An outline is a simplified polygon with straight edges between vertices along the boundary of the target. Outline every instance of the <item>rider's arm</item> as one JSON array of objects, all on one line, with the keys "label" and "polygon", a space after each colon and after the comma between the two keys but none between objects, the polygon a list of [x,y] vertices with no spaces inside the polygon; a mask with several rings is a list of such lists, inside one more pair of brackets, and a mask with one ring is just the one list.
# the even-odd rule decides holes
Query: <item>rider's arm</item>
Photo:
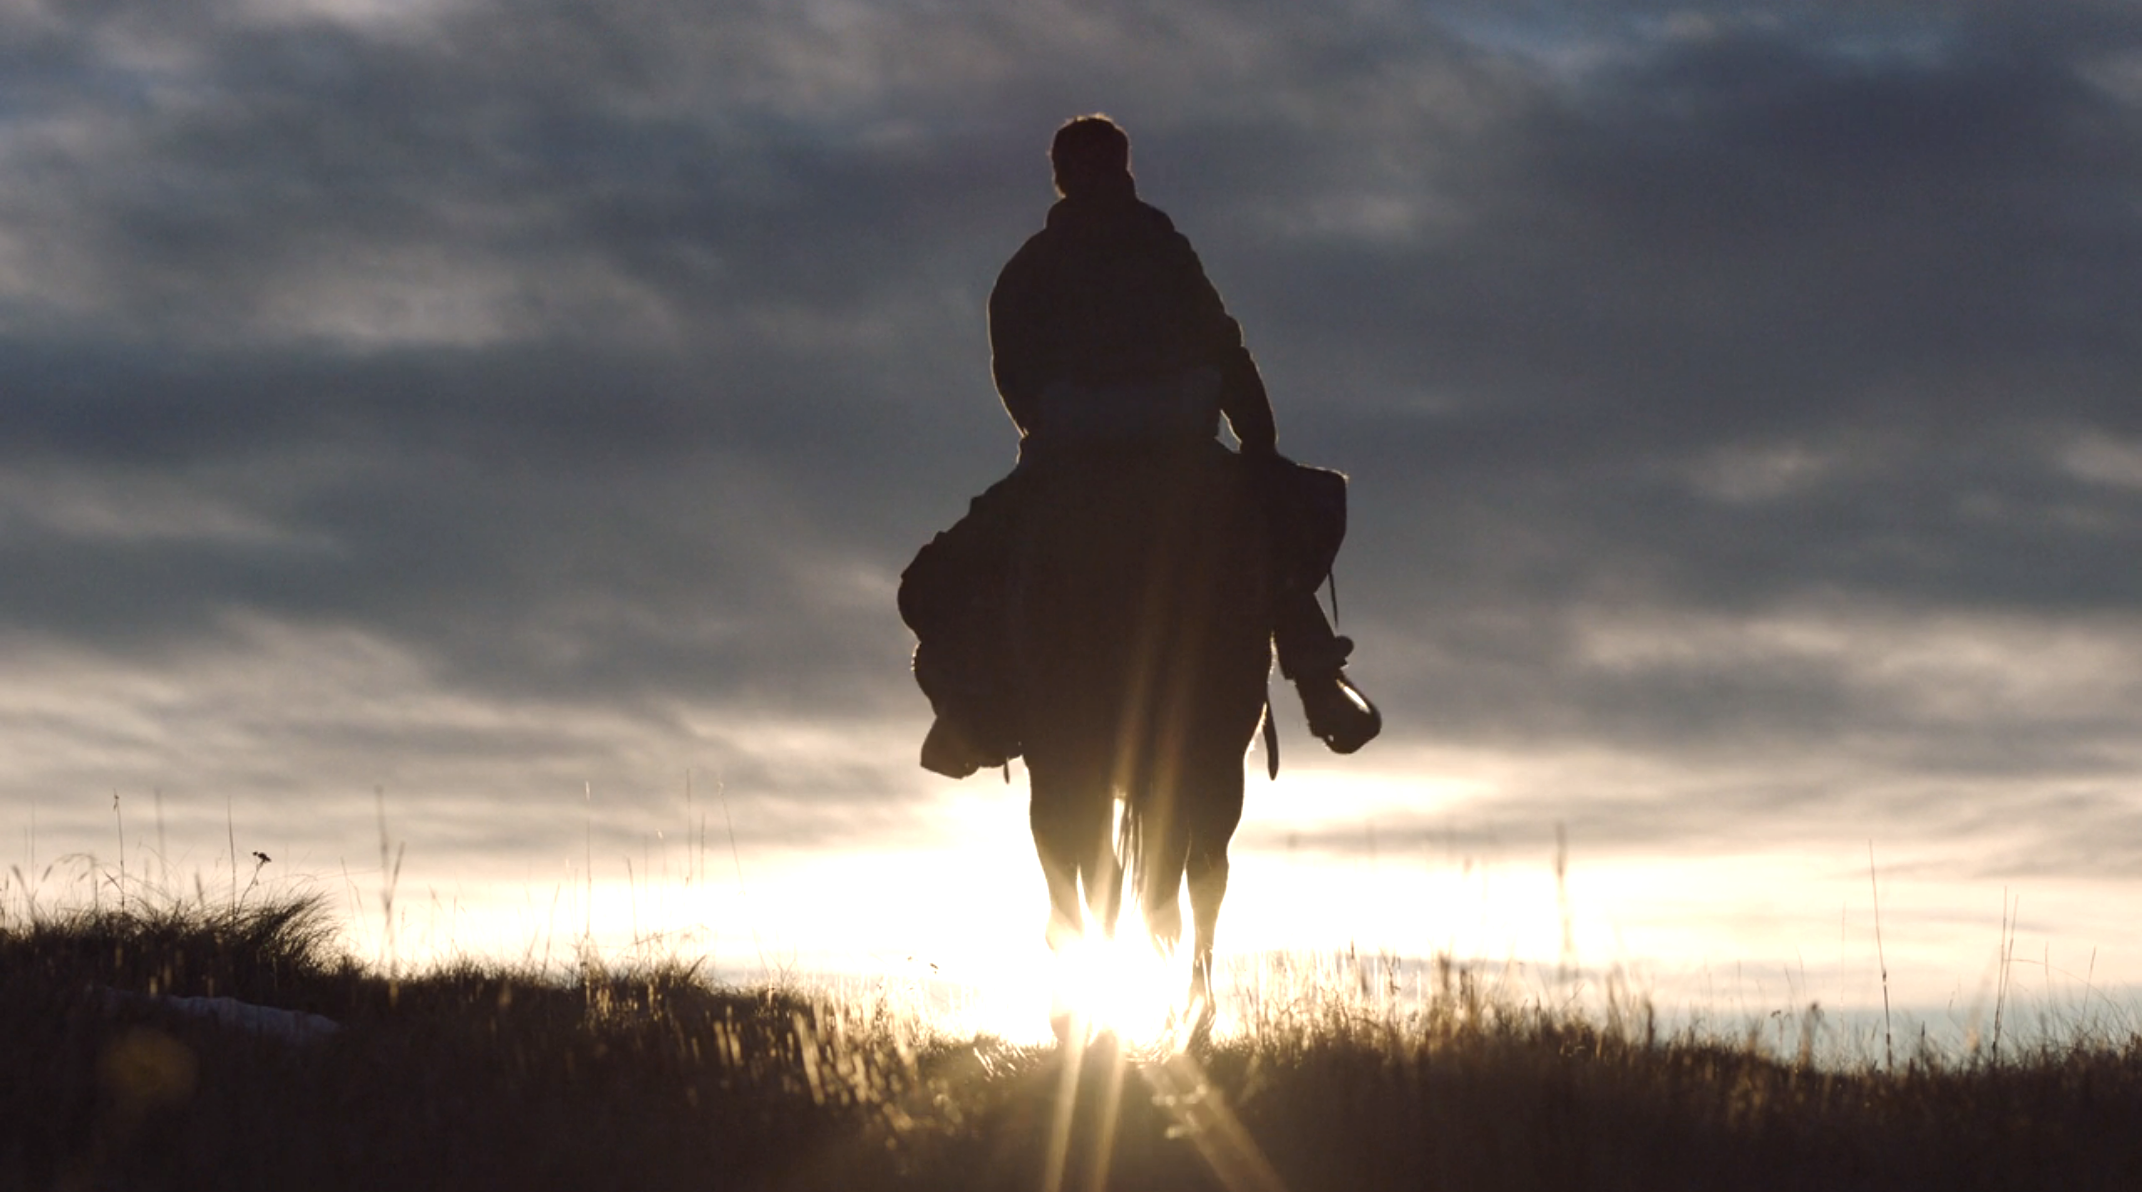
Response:
[{"label": "rider's arm", "polygon": [[1028,252],[1023,250],[1006,265],[989,297],[987,309],[993,380],[1007,412],[1023,435],[1032,430],[1038,410],[1040,392],[1046,383],[1040,341],[1041,317],[1035,306],[1041,300],[1026,275],[1032,271],[1023,264]]},{"label": "rider's arm", "polygon": [[1238,345],[1222,367],[1221,409],[1245,455],[1268,455],[1276,453],[1276,420],[1257,366],[1247,349]]},{"label": "rider's arm", "polygon": [[1197,312],[1196,325],[1205,350],[1222,373],[1220,407],[1245,455],[1268,455],[1276,452],[1276,419],[1258,368],[1244,344],[1240,324],[1226,312],[1223,301],[1205,273],[1200,260],[1186,239],[1177,234],[1178,250]]}]

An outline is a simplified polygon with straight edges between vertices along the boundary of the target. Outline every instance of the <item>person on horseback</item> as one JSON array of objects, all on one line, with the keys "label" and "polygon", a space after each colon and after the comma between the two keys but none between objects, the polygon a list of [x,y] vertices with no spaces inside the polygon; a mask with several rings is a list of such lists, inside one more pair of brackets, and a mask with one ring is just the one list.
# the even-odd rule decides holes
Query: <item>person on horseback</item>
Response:
[{"label": "person on horseback", "polygon": [[[1022,478],[1061,462],[1206,444],[1216,452],[1219,419],[1224,415],[1254,486],[1272,513],[1279,556],[1288,550],[1277,523],[1303,521],[1289,505],[1304,488],[1292,478],[1306,471],[1278,454],[1276,419],[1258,368],[1193,248],[1164,213],[1138,199],[1125,130],[1104,115],[1069,120],[1056,133],[1049,151],[1058,198],[1044,224],[1005,265],[987,304],[993,376],[1005,409],[1021,434],[1019,463],[1012,475],[973,502],[968,518],[932,544],[903,578],[902,610],[924,643],[916,658],[917,676],[939,712],[922,756],[926,768],[958,777],[1016,755],[1016,727],[999,719],[1006,704],[978,674],[989,634],[974,632],[993,615],[985,600],[953,627],[919,588],[931,586],[922,572],[985,574],[1002,570],[1003,544],[1016,536]],[[1276,557],[1272,632],[1282,674],[1296,684],[1311,732],[1337,752],[1351,753],[1379,733],[1382,717],[1344,673],[1353,642],[1334,633],[1314,593],[1331,561],[1327,553],[1318,565]],[[931,651],[933,635],[966,640]],[[922,566],[934,548],[942,566]],[[1337,529],[1343,535],[1343,489]]]}]

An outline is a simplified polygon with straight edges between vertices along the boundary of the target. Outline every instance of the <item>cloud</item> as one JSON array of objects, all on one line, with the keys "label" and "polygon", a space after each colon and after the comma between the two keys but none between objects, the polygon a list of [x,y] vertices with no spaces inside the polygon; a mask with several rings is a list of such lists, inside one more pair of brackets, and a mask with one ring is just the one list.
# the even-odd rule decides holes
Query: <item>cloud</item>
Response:
[{"label": "cloud", "polygon": [[[371,767],[474,799],[614,772],[648,788],[717,754],[798,840],[873,830],[935,796],[910,767],[924,716],[889,593],[910,552],[1012,461],[1012,435],[990,392],[981,306],[996,269],[1044,214],[1046,134],[1072,112],[1110,110],[1132,128],[1140,184],[1196,242],[1267,371],[1288,450],[1356,476],[1341,612],[1391,735],[1361,759],[1539,754],[1555,781],[1511,778],[1468,805],[1483,821],[1564,816],[1630,848],[1761,831],[1870,800],[1907,824],[1951,781],[2005,813],[2020,792],[2081,791],[2075,815],[2129,839],[2118,780],[2142,703],[2110,662],[2134,653],[2137,406],[2138,22],[2113,6],[2042,5],[2026,27],[2000,6],[1750,8],[1224,4],[263,5],[201,2],[8,7],[0,23],[0,638],[47,661],[0,734],[42,750],[8,791],[95,789],[183,770],[238,789],[357,786]],[[1682,779],[1570,810],[1587,765]],[[197,749],[130,735],[175,684]]]}]

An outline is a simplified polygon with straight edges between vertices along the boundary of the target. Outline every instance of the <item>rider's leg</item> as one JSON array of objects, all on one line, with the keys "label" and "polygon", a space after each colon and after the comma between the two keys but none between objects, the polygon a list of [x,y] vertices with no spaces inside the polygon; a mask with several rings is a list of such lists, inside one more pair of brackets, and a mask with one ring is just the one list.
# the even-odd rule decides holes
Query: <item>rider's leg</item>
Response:
[{"label": "rider's leg", "polygon": [[1274,638],[1282,674],[1296,684],[1311,732],[1336,752],[1351,753],[1375,737],[1381,730],[1381,713],[1352,683],[1343,668],[1353,646],[1352,640],[1334,633],[1313,591],[1285,590],[1276,595],[1274,619]]},{"label": "rider's leg", "polygon": [[1291,680],[1329,673],[1343,667],[1352,649],[1352,640],[1335,634],[1313,591],[1288,589],[1276,594],[1273,619],[1275,641],[1282,675]]}]

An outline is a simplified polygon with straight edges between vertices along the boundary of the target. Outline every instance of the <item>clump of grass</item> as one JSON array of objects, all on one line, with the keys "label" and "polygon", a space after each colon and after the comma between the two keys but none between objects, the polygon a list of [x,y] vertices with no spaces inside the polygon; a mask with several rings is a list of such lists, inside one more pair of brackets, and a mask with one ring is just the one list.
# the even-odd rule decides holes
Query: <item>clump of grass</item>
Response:
[{"label": "clump of grass", "polygon": [[1515,984],[1442,961],[1412,987],[1395,959],[1346,956],[1304,975],[1284,962],[1252,1006],[1250,1028],[1205,1065],[1211,1080],[1294,1187],[1550,1188],[1775,1187],[1924,1189],[2142,1186],[2142,1139],[2121,1123],[2142,1109],[2142,1040],[2078,1040],[2022,1054],[1951,1059],[1926,1049],[1891,1071],[1885,1063],[1817,1065],[1811,1043],[1820,1012],[1809,1010],[1796,1056],[1778,1056],[1751,1030],[1738,1039],[1705,1033],[1694,1026],[1663,1033],[1649,1004],[1617,995],[1598,1018],[1523,995]]},{"label": "clump of grass", "polygon": [[[706,983],[695,965],[675,959],[560,976],[469,962],[388,977],[339,952],[322,900],[304,898],[220,907],[208,902],[81,911],[0,924],[0,1048],[11,1078],[0,1082],[0,1187],[213,1186],[218,1188],[549,1187],[699,1188],[749,1185],[800,1165],[811,1183],[829,1186],[883,1170],[890,1147],[928,1130],[933,1094],[923,1070],[951,1045],[920,1023],[863,1000],[835,1003],[802,989],[731,990]],[[226,997],[332,1017],[343,1029],[309,1046],[253,1035],[169,1010],[152,995]]]},{"label": "clump of grass", "polygon": [[34,915],[0,930],[0,972],[10,984],[26,980],[55,991],[94,985],[153,995],[228,996],[265,1004],[310,1009],[336,1001],[336,993],[362,974],[354,961],[335,950],[338,932],[323,895],[230,904],[132,901],[123,908],[95,907]]}]

